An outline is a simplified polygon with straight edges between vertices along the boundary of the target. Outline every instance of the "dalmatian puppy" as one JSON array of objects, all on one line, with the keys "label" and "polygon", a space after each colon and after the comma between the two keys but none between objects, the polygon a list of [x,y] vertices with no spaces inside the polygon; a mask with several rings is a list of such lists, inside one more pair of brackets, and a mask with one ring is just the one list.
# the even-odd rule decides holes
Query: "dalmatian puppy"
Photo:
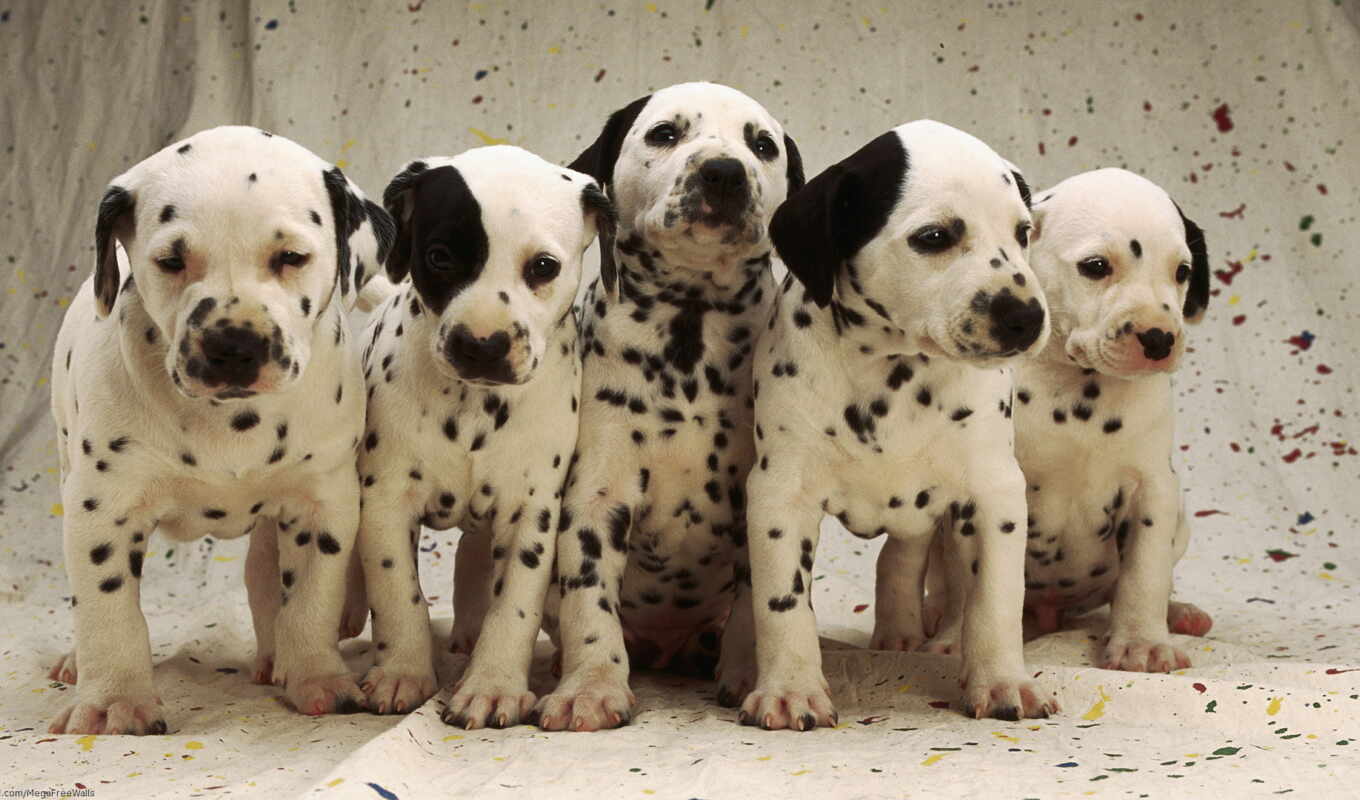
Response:
[{"label": "dalmatian puppy", "polygon": [[[248,534],[278,552],[271,597],[253,596],[260,659],[296,709],[311,714],[358,710],[363,695],[337,649],[346,573],[359,517],[355,449],[363,429],[364,398],[358,361],[349,352],[345,310],[386,255],[392,220],[332,166],[293,142],[252,127],[220,127],[172,144],[112,180],[97,212],[95,273],[78,291],[56,340],[52,388],[59,443],[65,562],[71,584],[79,668],[78,699],[51,722],[52,733],[165,733],[166,720],[154,687],[147,626],[139,607],[139,584],[149,537],[156,530],[179,542],[207,535],[226,540]],[[57,668],[74,679],[74,662]],[[316,414],[320,397],[332,413]]]},{"label": "dalmatian puppy", "polygon": [[892,129],[818,176],[779,209],[772,223],[772,239],[790,272],[755,354],[757,466],[748,480],[751,575],[758,659],[757,679],[739,714],[740,721],[770,729],[834,726],[837,719],[823,675],[811,595],[820,520],[829,513],[860,537],[890,536],[887,545],[921,559],[896,559],[907,572],[889,577],[916,591],[898,597],[897,636],[876,630],[875,640],[922,641],[919,603],[925,551],[938,534],[951,561],[977,580],[958,616],[943,621],[935,642],[942,650],[961,642],[964,707],[969,715],[1007,718],[1045,716],[1057,707],[1028,679],[1021,650],[1025,514],[1023,477],[1012,453],[1011,360],[1043,347],[1049,331],[1045,304],[1025,257],[1030,222],[1028,189],[1020,173],[983,143],[963,132],[933,121],[917,121]]},{"label": "dalmatian puppy", "polygon": [[641,98],[611,115],[597,140],[572,165],[604,182],[620,214],[617,241],[601,248],[601,277],[589,287],[583,303],[583,362],[580,442],[565,492],[558,537],[558,593],[550,593],[548,627],[560,649],[562,680],[534,709],[543,729],[597,730],[627,723],[636,700],[628,685],[630,665],[711,675],[721,647],[724,664],[752,661],[750,605],[741,601],[746,569],[745,479],[753,460],[750,356],[755,336],[767,318],[774,289],[768,224],[776,206],[803,184],[801,158],[792,139],[763,107],[736,89],[708,83],[686,83]]},{"label": "dalmatian puppy", "polygon": [[455,559],[453,650],[473,655],[442,716],[446,722],[467,728],[517,725],[536,699],[528,689],[528,673],[555,553],[555,532],[563,482],[576,441],[579,385],[578,327],[572,306],[580,281],[583,254],[598,232],[608,236],[614,225],[613,208],[592,177],[554,165],[515,146],[476,148],[453,158],[427,158],[409,163],[387,186],[383,201],[398,225],[388,272],[403,287],[369,326],[363,362],[369,400],[367,428],[359,458],[363,503],[359,547],[373,607],[376,663],[362,683],[373,711],[396,714],[415,708],[437,689],[428,619],[417,575],[416,546],[421,526],[463,529]]},{"label": "dalmatian puppy", "polygon": [[1190,604],[1169,602],[1173,567],[1187,549],[1189,532],[1172,457],[1174,424],[1170,374],[1181,364],[1186,342],[1186,324],[1200,321],[1209,301],[1209,265],[1203,233],[1156,184],[1123,169],[1102,169],[1073,176],[1044,193],[1035,204],[1031,262],[1052,309],[1053,336],[1039,357],[1016,366],[1016,453],[1028,483],[1029,516],[1026,603],[1041,633],[1056,630],[1064,614],[1079,614],[1110,601],[1110,629],[1099,664],[1109,669],[1165,671],[1190,666],[1187,654],[1170,640],[1168,631],[1203,636],[1213,624],[1208,615]]}]

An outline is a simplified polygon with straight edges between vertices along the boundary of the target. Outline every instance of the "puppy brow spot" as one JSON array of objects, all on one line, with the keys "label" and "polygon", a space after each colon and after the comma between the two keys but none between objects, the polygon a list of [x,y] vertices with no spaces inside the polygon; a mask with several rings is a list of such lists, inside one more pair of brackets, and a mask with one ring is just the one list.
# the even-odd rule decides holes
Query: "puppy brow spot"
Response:
[{"label": "puppy brow spot", "polygon": [[322,220],[319,214],[315,210],[310,210],[309,213],[310,218],[313,223],[321,227],[323,224]]},{"label": "puppy brow spot", "polygon": [[1024,275],[1018,272],[1013,274],[1013,280],[1017,285],[1022,287],[1026,285],[1026,279]]},{"label": "puppy brow spot", "polygon": [[996,269],[1000,269],[1002,265],[1002,259],[994,257],[990,260],[990,264],[992,268]]},{"label": "puppy brow spot", "polygon": [[249,183],[254,183],[257,181],[257,177],[256,173],[250,173],[247,179]]},{"label": "puppy brow spot", "polygon": [[191,149],[191,144],[187,143],[177,149],[176,153],[183,155],[188,153]]},{"label": "puppy brow spot", "polygon": [[1129,246],[1135,258],[1141,258],[1142,254],[1142,248],[1140,242],[1135,239],[1130,241]]},{"label": "puppy brow spot", "polygon": [[162,224],[167,223],[174,219],[177,211],[173,205],[165,205],[162,210],[159,217],[159,220]]}]

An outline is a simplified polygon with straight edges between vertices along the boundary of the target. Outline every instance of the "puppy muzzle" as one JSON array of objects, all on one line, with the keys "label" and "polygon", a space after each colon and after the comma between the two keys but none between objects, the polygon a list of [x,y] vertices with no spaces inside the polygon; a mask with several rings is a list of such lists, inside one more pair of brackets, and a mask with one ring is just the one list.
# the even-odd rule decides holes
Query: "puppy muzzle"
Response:
[{"label": "puppy muzzle", "polygon": [[470,383],[481,385],[517,384],[525,382],[528,377],[519,375],[512,358],[514,340],[508,331],[499,330],[485,336],[476,335],[465,325],[459,324],[449,331],[442,344],[442,354],[447,363],[452,366],[459,378]]}]

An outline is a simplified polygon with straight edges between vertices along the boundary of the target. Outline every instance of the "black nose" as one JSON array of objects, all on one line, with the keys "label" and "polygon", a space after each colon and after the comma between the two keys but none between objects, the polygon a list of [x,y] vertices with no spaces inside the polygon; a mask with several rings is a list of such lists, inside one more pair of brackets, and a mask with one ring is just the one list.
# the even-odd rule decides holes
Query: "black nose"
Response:
[{"label": "black nose", "polygon": [[1016,297],[1007,289],[993,297],[989,305],[989,314],[992,324],[989,332],[992,337],[1001,347],[1002,351],[1022,351],[1035,342],[1041,333],[1046,313],[1036,298],[1031,298],[1027,303]]},{"label": "black nose", "polygon": [[747,191],[747,179],[744,165],[738,159],[727,157],[708,159],[699,167],[699,174],[703,182],[705,193],[709,198],[721,201],[745,200]]},{"label": "black nose", "polygon": [[269,348],[268,341],[253,330],[235,326],[210,329],[203,334],[200,345],[204,362],[199,375],[206,383],[213,384],[223,383],[235,386],[247,386],[257,380],[260,368],[267,360]]},{"label": "black nose", "polygon": [[455,363],[461,362],[472,365],[485,365],[500,361],[509,353],[511,343],[509,335],[503,331],[498,331],[487,337],[477,337],[464,327],[460,326],[449,335],[448,351]]},{"label": "black nose", "polygon": [[1136,334],[1138,339],[1142,345],[1144,354],[1149,360],[1158,361],[1168,358],[1174,346],[1175,337],[1172,333],[1164,331],[1158,328],[1153,328]]}]

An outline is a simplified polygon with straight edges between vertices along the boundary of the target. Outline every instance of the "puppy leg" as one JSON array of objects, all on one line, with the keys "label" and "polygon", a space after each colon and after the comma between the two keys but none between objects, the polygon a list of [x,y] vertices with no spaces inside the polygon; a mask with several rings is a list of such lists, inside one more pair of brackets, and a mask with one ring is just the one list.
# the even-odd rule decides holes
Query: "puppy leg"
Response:
[{"label": "puppy leg", "polygon": [[756,639],[757,677],[754,690],[743,701],[739,722],[768,729],[810,730],[819,725],[834,727],[838,721],[821,667],[821,655],[811,598],[813,558],[819,538],[820,509],[808,508],[801,494],[801,482],[787,474],[754,470],[748,482],[748,520],[753,609]]},{"label": "puppy leg", "polygon": [[346,576],[346,591],[339,634],[341,640],[360,636],[368,621],[369,607],[361,560],[356,549],[349,560]]},{"label": "puppy leg", "polygon": [[433,646],[427,609],[419,581],[416,556],[420,525],[418,515],[392,481],[379,480],[375,485],[364,489],[361,531],[358,546],[373,614],[373,636],[377,658],[361,683],[371,710],[379,714],[407,712],[417,707],[435,693],[437,680],[433,664]]},{"label": "puppy leg", "polygon": [[276,685],[283,686],[286,699],[301,713],[316,715],[335,712],[350,713],[363,709],[364,696],[339,653],[337,636],[345,594],[345,576],[354,548],[359,516],[357,475],[352,462],[319,477],[311,488],[311,496],[280,512],[280,517],[297,516],[298,522],[282,533],[280,544],[280,577],[284,587],[276,627],[276,658],[273,678]]},{"label": "puppy leg", "polygon": [[[487,725],[498,728],[513,726],[530,714],[536,698],[528,688],[528,676],[555,552],[555,502],[540,508],[520,511],[503,523],[498,519],[494,526],[494,539],[489,556],[478,553],[482,560],[477,567],[483,575],[495,576],[489,592],[484,588],[478,603],[486,610],[479,620],[480,634],[467,669],[455,688],[441,719],[451,725],[471,729]],[[539,487],[561,485],[560,476],[544,477]],[[465,555],[460,544],[458,567],[462,567]],[[462,610],[455,608],[455,625]]]},{"label": "puppy leg", "polygon": [[64,557],[72,590],[76,640],[83,671],[77,690],[77,700],[58,715],[49,726],[50,733],[95,734],[132,734],[165,733],[167,729],[161,702],[154,689],[148,629],[139,605],[140,577],[151,519],[118,516],[116,493],[100,497],[75,474],[63,486],[63,502],[68,511],[63,517]]},{"label": "puppy leg", "polygon": [[[450,652],[472,654],[480,636],[485,616],[491,603],[493,577],[492,572],[492,536],[488,532],[464,530],[456,546],[453,591],[454,622],[449,647]],[[501,558],[506,556],[505,544],[502,542]]]},{"label": "puppy leg", "polygon": [[925,641],[922,601],[932,537],[927,535],[905,536],[890,536],[881,549],[877,564],[875,590],[875,624],[870,645],[874,650],[914,650]]},{"label": "puppy leg", "polygon": [[1018,467],[1011,466],[1007,473],[974,485],[973,499],[962,506],[955,536],[964,559],[975,553],[968,567],[972,580],[967,594],[961,642],[964,713],[975,718],[991,717],[1013,720],[1023,717],[1045,717],[1059,710],[1055,698],[1044,696],[1026,672],[1023,659],[1022,624],[1026,530],[1025,483]]},{"label": "puppy leg", "polygon": [[632,477],[639,472],[635,459],[620,456],[635,450],[632,442],[602,442],[581,452],[597,456],[590,464],[585,454],[576,466],[577,477],[568,481],[557,546],[560,599],[559,620],[563,677],[554,692],[539,700],[535,710],[543,730],[590,731],[627,724],[636,700],[628,685],[629,664],[620,617],[618,595],[627,558],[629,532],[639,492]]},{"label": "puppy leg", "polygon": [[279,569],[279,537],[276,519],[260,517],[252,533],[245,566],[245,581],[256,640],[256,654],[252,677],[256,684],[271,684],[275,652],[275,622],[281,606],[282,592],[291,584],[287,583],[280,589],[281,575]]},{"label": "puppy leg", "polygon": [[732,609],[723,631],[718,664],[714,674],[719,683],[717,701],[724,707],[737,707],[755,685],[757,673],[755,641],[755,629],[748,547],[742,547],[734,563],[734,597]]},{"label": "puppy leg", "polygon": [[1169,603],[1172,573],[1178,544],[1183,552],[1183,543],[1175,540],[1184,525],[1183,510],[1178,503],[1179,487],[1175,475],[1169,471],[1148,478],[1132,502],[1129,535],[1121,552],[1121,570],[1112,601],[1110,629],[1101,659],[1101,667],[1133,671],[1166,672],[1191,666],[1188,654],[1171,642],[1168,627]]},{"label": "puppy leg", "polygon": [[958,533],[967,520],[953,519],[951,528],[946,525],[941,525],[932,538],[929,559],[929,577],[930,594],[924,603],[923,624],[930,632],[929,637],[919,648],[924,652],[950,655],[959,653],[964,617],[966,599],[973,581],[972,563],[977,559],[975,540],[959,538]]}]

